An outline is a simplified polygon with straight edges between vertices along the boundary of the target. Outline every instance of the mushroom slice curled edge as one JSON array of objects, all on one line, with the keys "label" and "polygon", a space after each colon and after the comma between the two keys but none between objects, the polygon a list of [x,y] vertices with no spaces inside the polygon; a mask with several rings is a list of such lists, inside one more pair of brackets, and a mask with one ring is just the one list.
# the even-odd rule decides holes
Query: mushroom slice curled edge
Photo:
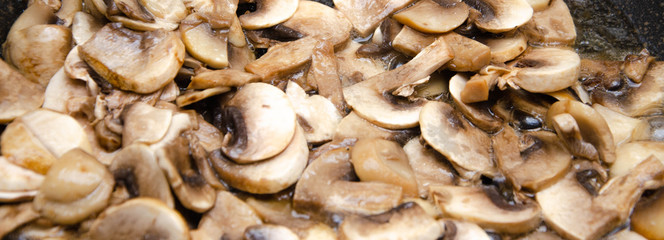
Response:
[{"label": "mushroom slice curled edge", "polygon": [[296,83],[290,80],[287,85],[286,92],[288,98],[292,104],[297,116],[297,121],[304,130],[305,137],[309,143],[320,143],[332,140],[335,130],[342,118],[342,117],[333,103],[328,99],[319,95],[308,96],[306,92]]},{"label": "mushroom slice curled edge", "polygon": [[509,74],[508,80],[510,80],[519,87],[524,89],[530,92],[539,93],[555,92],[571,86],[576,82],[580,73],[581,60],[578,54],[571,50],[549,47],[534,49],[524,54],[523,57],[517,60],[512,63],[515,77]]},{"label": "mushroom slice curled edge", "polygon": [[24,77],[22,74],[12,68],[4,61],[0,60],[0,79],[2,79],[2,84],[0,84],[0,123],[8,123],[24,114],[40,107],[44,100],[44,94],[45,90],[44,86],[33,82]]},{"label": "mushroom slice curled edge", "polygon": [[243,29],[253,30],[271,27],[287,20],[294,15],[298,8],[300,0],[257,0],[257,9],[253,12],[244,14],[239,16],[239,20]]},{"label": "mushroom slice curled edge", "polygon": [[106,25],[89,40],[79,48],[82,58],[102,77],[115,87],[125,90],[143,94],[152,93],[162,88],[174,79],[184,60],[185,48],[183,43],[175,33],[162,30],[158,30],[147,32],[138,32],[125,28],[119,23],[112,23]]},{"label": "mushroom slice curled edge", "polygon": [[515,234],[528,232],[538,226],[540,222],[540,208],[535,202],[526,200],[526,202],[518,204],[511,204],[506,201],[495,188],[487,187],[480,188],[476,187],[444,186],[430,186],[430,197],[439,208],[443,211],[443,215],[458,219],[463,219],[475,223],[484,228],[494,230],[498,232]]},{"label": "mushroom slice curled edge", "polygon": [[284,150],[292,140],[295,133],[296,123],[296,114],[285,93],[271,85],[263,83],[250,83],[241,88],[223,108],[227,134],[223,136],[222,151],[234,161],[241,164],[255,162],[275,156]]},{"label": "mushroom slice curled edge", "polygon": [[39,188],[43,181],[44,176],[32,171],[13,164],[4,157],[0,155],[0,202],[8,202],[21,201],[26,199],[30,199],[36,195]]},{"label": "mushroom slice curled edge", "polygon": [[187,225],[180,213],[170,208],[160,201],[149,198],[136,198],[123,203],[119,205],[112,206],[106,209],[92,224],[88,233],[84,237],[88,239],[97,239],[101,240],[114,239],[159,239],[170,240],[189,239],[189,230]]},{"label": "mushroom slice curled edge", "polygon": [[263,194],[276,193],[294,184],[300,177],[306,166],[309,152],[303,129],[297,125],[295,135],[289,145],[282,152],[275,156],[261,161],[247,164],[238,164],[225,158],[220,151],[215,151],[210,154],[210,159],[213,164],[215,169],[221,178],[232,187],[255,194]]},{"label": "mushroom slice curled edge", "polygon": [[432,239],[437,239],[443,234],[444,228],[434,218],[430,216],[417,204],[413,202],[406,202],[384,213],[367,216],[360,216],[354,215],[344,219],[339,228],[339,232],[341,239]]},{"label": "mushroom slice curled edge", "polygon": [[242,239],[245,229],[248,227],[262,223],[261,219],[252,207],[240,199],[229,192],[225,191],[219,191],[216,197],[216,201],[214,207],[204,214],[199,223],[197,229],[190,232],[193,239]]},{"label": "mushroom slice curled edge", "polygon": [[470,13],[470,19],[474,19],[474,23],[477,27],[486,31],[494,33],[507,32],[525,24],[530,20],[533,14],[533,10],[529,3],[525,0],[465,0],[464,2],[474,8]]}]

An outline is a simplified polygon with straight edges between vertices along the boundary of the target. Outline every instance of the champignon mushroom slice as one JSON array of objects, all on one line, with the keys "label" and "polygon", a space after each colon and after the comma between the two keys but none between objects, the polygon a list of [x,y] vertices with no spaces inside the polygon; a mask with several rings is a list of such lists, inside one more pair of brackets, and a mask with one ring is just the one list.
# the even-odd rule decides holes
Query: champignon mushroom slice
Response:
[{"label": "champignon mushroom slice", "polygon": [[512,63],[516,72],[516,78],[513,80],[516,85],[530,92],[540,93],[553,92],[564,89],[573,85],[578,80],[580,69],[580,59],[578,54],[570,50],[548,47],[545,48],[538,48],[524,54],[523,57]]},{"label": "champignon mushroom slice", "polygon": [[435,1],[431,0],[422,0],[407,8],[393,15],[393,18],[405,25],[424,33],[442,33],[450,31],[459,26],[466,21],[469,13],[469,7],[460,0],[439,0]]},{"label": "champignon mushroom slice", "polygon": [[579,182],[587,169],[583,167],[575,168],[567,174],[565,178],[548,188],[537,193],[536,198],[542,209],[542,213],[546,223],[564,237],[572,239],[596,239],[617,227],[625,223],[633,207],[645,189],[662,186],[661,182],[664,166],[658,159],[652,157],[640,163],[628,174],[613,178],[598,191],[597,196],[591,195],[585,187]]},{"label": "champignon mushroom slice", "polygon": [[566,4],[563,0],[551,0],[551,1],[547,8],[541,11],[536,12],[532,15],[532,19],[521,29],[528,36],[530,41],[540,44],[560,44],[569,45],[573,44],[576,38],[576,31],[573,19],[569,10]]},{"label": "champignon mushroom slice", "polygon": [[182,36],[182,40],[187,50],[187,52],[197,59],[205,63],[211,67],[219,69],[227,67],[229,65],[228,54],[228,32],[224,30],[214,29],[197,14],[191,14],[184,20],[180,26],[180,32]]},{"label": "champignon mushroom slice", "polygon": [[92,156],[80,149],[74,149],[64,154],[55,162],[46,175],[38,193],[35,197],[34,202],[34,208],[43,216],[57,223],[64,224],[75,224],[96,213],[105,208],[113,190],[114,182],[112,174],[108,171],[104,165],[99,162]]},{"label": "champignon mushroom slice", "polygon": [[38,213],[34,211],[32,202],[25,202],[18,204],[7,204],[0,206],[0,237],[5,238],[6,235],[22,225],[23,225],[36,219],[40,216]]},{"label": "champignon mushroom slice", "polygon": [[372,138],[377,138],[395,141],[402,142],[412,136],[417,135],[411,129],[401,130],[394,130],[382,128],[371,123],[359,116],[355,112],[351,112],[341,120],[337,126],[333,138],[335,140],[341,140],[349,138],[357,139]]},{"label": "champignon mushroom slice", "polygon": [[91,147],[86,135],[81,126],[75,119],[69,116],[44,109],[40,109],[21,116],[21,120],[32,134],[56,157],[60,157],[65,153],[74,148],[79,148],[87,152],[92,152]]},{"label": "champignon mushroom slice", "polygon": [[187,88],[190,89],[204,89],[216,87],[239,87],[249,83],[258,81],[260,79],[257,75],[238,70],[230,69],[221,69],[223,70],[208,71],[199,73],[192,77],[190,83]]},{"label": "champignon mushroom slice", "polygon": [[294,30],[306,36],[313,36],[320,39],[325,39],[330,42],[334,46],[339,45],[349,39],[352,26],[351,22],[340,12],[335,9],[314,1],[300,1],[296,12],[286,21],[281,24],[283,26]]},{"label": "champignon mushroom slice", "polygon": [[138,3],[147,11],[156,18],[160,20],[172,23],[178,23],[186,17],[188,12],[186,7],[183,1],[177,0],[138,0]]},{"label": "champignon mushroom slice", "polygon": [[210,88],[200,91],[190,90],[186,91],[181,95],[176,98],[176,105],[179,107],[183,107],[189,105],[207,98],[228,92],[231,90],[229,87],[214,87]]},{"label": "champignon mushroom slice", "polygon": [[193,134],[198,138],[200,145],[204,148],[206,152],[211,152],[214,150],[221,148],[222,144],[222,137],[223,135],[219,129],[210,123],[204,120],[202,116],[198,115],[197,120],[198,118],[198,129],[193,130]]},{"label": "champignon mushroom slice", "polygon": [[443,227],[432,217],[428,215],[418,204],[411,202],[407,202],[396,207],[387,212],[375,215],[363,216],[352,215],[344,220],[339,228],[340,237],[344,239],[436,239],[442,235],[444,231]]},{"label": "champignon mushroom slice", "polygon": [[[39,188],[43,181],[44,176],[25,168],[16,165],[10,162],[4,157],[0,155],[0,202],[13,202],[17,201],[28,200],[35,196]],[[1,230],[0,232],[0,236],[3,235]]]},{"label": "champignon mushroom slice", "polygon": [[481,227],[474,223],[466,221],[462,221],[450,219],[440,219],[439,222],[444,225],[445,231],[444,240],[463,240],[467,239],[482,240],[488,240],[492,239]]},{"label": "champignon mushroom slice", "polygon": [[326,224],[315,221],[309,218],[304,218],[299,214],[291,214],[297,212],[292,208],[290,199],[272,200],[258,200],[252,197],[251,197],[246,200],[247,204],[251,206],[262,219],[266,223],[282,225],[287,227],[294,231],[302,240],[313,240],[317,239],[326,240],[338,239],[335,231]]},{"label": "champignon mushroom slice", "polygon": [[282,152],[275,156],[261,161],[247,164],[238,164],[225,158],[220,151],[215,151],[211,153],[210,158],[215,169],[221,178],[232,187],[255,194],[263,194],[276,193],[292,185],[299,179],[307,164],[307,158],[309,153],[306,140],[304,136],[304,132],[301,127],[297,126],[295,134],[292,140],[289,144]]},{"label": "champignon mushroom slice", "polygon": [[55,14],[63,23],[63,26],[70,27],[73,21],[73,19],[76,13],[81,11],[82,9],[82,0],[63,0],[62,5],[59,9]]},{"label": "champignon mushroom slice", "polygon": [[469,103],[465,103],[462,98],[463,93],[481,95],[486,93],[488,100],[488,88],[483,88],[476,92],[474,92],[467,87],[469,82],[467,77],[461,74],[457,74],[449,80],[449,92],[456,106],[464,115],[468,119],[479,128],[490,133],[499,131],[502,127],[502,123],[499,118],[494,116],[487,107],[483,107]]},{"label": "champignon mushroom slice", "polygon": [[[551,124],[554,122],[554,117],[563,113],[567,113],[571,115],[578,125],[583,140],[593,145],[599,154],[599,159],[610,165],[615,161],[615,146],[612,134],[604,118],[596,111],[591,107],[577,101],[563,100],[555,103],[550,107],[547,113],[547,122]],[[563,135],[559,134],[561,140],[566,141]]]},{"label": "champignon mushroom slice", "polygon": [[510,204],[499,194],[495,188],[462,187],[456,186],[430,186],[430,197],[437,205],[443,211],[443,215],[458,219],[462,219],[473,222],[486,229],[490,229],[498,232],[515,234],[528,232],[540,224],[540,209],[538,205],[531,201],[527,201],[521,204]]},{"label": "champignon mushroom slice", "polygon": [[644,239],[660,239],[664,238],[664,230],[660,228],[664,222],[664,197],[663,192],[660,188],[653,196],[638,203],[634,209],[630,221],[631,228],[634,232],[627,230],[623,230],[632,234],[629,235],[642,234],[641,238],[636,237],[632,238],[622,238],[623,239],[633,239],[637,240]]},{"label": "champignon mushroom slice", "polygon": [[69,78],[65,72],[64,68],[61,68],[50,80],[44,94],[44,102],[42,106],[43,108],[48,109],[62,113],[70,114],[71,113],[68,108],[68,104],[72,99],[79,98],[86,98],[90,96],[85,82],[78,80]]},{"label": "champignon mushroom slice", "polygon": [[435,40],[435,36],[428,35],[417,31],[405,25],[394,38],[392,42],[392,45],[394,49],[409,56],[415,56],[423,49],[427,46],[431,44]]},{"label": "champignon mushroom slice", "polygon": [[342,118],[332,102],[326,98],[319,95],[308,96],[304,90],[296,83],[290,80],[287,85],[286,93],[288,98],[292,104],[296,114],[298,123],[302,126],[307,143],[319,143],[332,140],[336,128]]},{"label": "champignon mushroom slice", "polygon": [[[350,149],[341,148],[328,151],[311,162],[296,185],[293,197],[293,206],[296,210],[319,213],[338,213],[375,214],[384,212],[398,205],[401,199],[402,189],[398,186],[377,182],[351,182],[353,174],[353,169],[350,159]],[[321,184],[328,187],[320,188]]]},{"label": "champignon mushroom slice", "polygon": [[450,47],[455,57],[446,64],[447,68],[453,71],[462,72],[477,71],[491,62],[491,51],[489,47],[479,42],[454,32],[450,32],[442,36]]},{"label": "champignon mushroom slice", "polygon": [[294,71],[301,66],[310,61],[314,48],[319,41],[313,37],[306,37],[290,42],[282,43],[269,48],[267,53],[258,59],[246,65],[246,71],[260,76],[263,81],[266,81],[280,74],[286,74]]},{"label": "champignon mushroom slice", "polygon": [[191,231],[191,235],[193,239],[220,239],[237,240],[242,239],[246,228],[258,224],[262,224],[261,220],[254,209],[249,205],[229,192],[225,191],[219,191],[216,197],[216,201],[213,208],[204,214],[200,221],[196,230]]},{"label": "champignon mushroom slice", "polygon": [[408,157],[403,149],[398,143],[382,139],[368,139],[362,139],[357,141],[351,151],[351,161],[354,170],[361,181],[370,182],[382,182],[401,186],[405,196],[414,197],[418,196],[418,188],[414,173],[408,161]]},{"label": "champignon mushroom slice", "polygon": [[155,21],[154,16],[141,5],[138,0],[113,0],[113,4],[117,6],[118,10],[128,17],[135,20],[142,21],[148,23],[154,23]]},{"label": "champignon mushroom slice", "polygon": [[347,106],[343,96],[343,92],[342,83],[338,71],[338,66],[337,59],[334,53],[334,46],[330,43],[326,41],[322,41],[314,48],[312,56],[311,65],[307,74],[307,84],[310,85],[317,90],[319,95],[329,99],[341,114],[346,113]]},{"label": "champignon mushroom slice", "polygon": [[26,113],[39,108],[42,104],[44,100],[44,94],[45,90],[43,86],[29,80],[2,60],[0,60],[0,78],[3,81],[0,85],[0,123],[8,123]]},{"label": "champignon mushroom slice", "polygon": [[150,197],[161,201],[168,206],[172,208],[175,204],[168,183],[164,174],[158,164],[155,156],[150,148],[142,144],[138,143],[124,147],[115,155],[109,168],[117,184],[115,188],[124,188],[130,194],[129,198],[142,197]]},{"label": "champignon mushroom slice", "polygon": [[490,138],[486,133],[467,122],[460,113],[455,110],[451,105],[443,102],[434,102],[432,101],[424,105],[420,114],[420,127],[423,137],[430,146],[445,156],[453,165],[463,178],[470,179],[479,178],[480,174],[492,176],[495,172],[495,167],[490,155]]},{"label": "champignon mushroom slice", "polygon": [[385,18],[396,11],[409,5],[414,0],[343,0],[334,0],[333,2],[336,9],[343,13],[353,25],[354,29],[358,32],[360,36],[365,37],[371,34]]},{"label": "champignon mushroom slice", "polygon": [[[599,104],[593,104],[592,107],[605,119],[612,134],[614,140],[614,144],[617,146],[627,141],[633,135],[632,132],[637,130],[643,121],[623,115],[623,114],[612,110]],[[635,133],[634,135],[639,135]]]},{"label": "champignon mushroom slice", "polygon": [[[647,240],[648,238],[643,237],[643,236],[636,232],[630,230],[626,228],[616,233],[606,237],[607,240]],[[658,237],[650,237],[650,239],[655,239]],[[632,229],[634,228],[632,225]],[[643,234],[646,235],[648,234]]]},{"label": "champignon mushroom slice", "polygon": [[253,30],[271,27],[283,22],[287,20],[294,15],[299,5],[299,0],[257,0],[257,10],[253,12],[247,13],[239,16],[240,23],[244,29]]},{"label": "champignon mushroom slice", "polygon": [[534,12],[545,10],[549,5],[550,0],[526,0],[531,7],[532,7]]},{"label": "champignon mushroom slice", "polygon": [[255,162],[275,156],[284,150],[293,138],[296,126],[296,114],[286,94],[279,89],[271,85],[263,83],[250,83],[241,88],[224,107],[224,115],[227,132],[224,136],[222,150],[226,155],[236,162],[242,164]]},{"label": "champignon mushroom slice", "polygon": [[480,40],[481,42],[489,47],[491,52],[491,62],[496,63],[503,63],[514,59],[520,55],[525,51],[528,46],[528,41],[524,34],[520,32],[515,33],[501,38],[489,38]]},{"label": "champignon mushroom slice", "polygon": [[473,19],[476,26],[481,29],[489,32],[496,33],[507,32],[525,24],[530,20],[533,15],[533,10],[529,3],[525,0],[465,0],[464,2],[473,8],[470,13],[470,19]]},{"label": "champignon mushroom slice", "polygon": [[5,158],[10,162],[17,165],[44,175],[56,159],[42,143],[36,138],[19,118],[8,125],[4,131],[0,140],[0,149]]},{"label": "champignon mushroom slice", "polygon": [[377,125],[382,127],[394,129],[403,129],[417,126],[420,109],[427,102],[424,100],[418,100],[414,102],[399,103],[399,99],[391,94],[393,90],[412,83],[427,77],[452,58],[452,54],[445,40],[439,37],[430,45],[425,48],[414,58],[405,64],[392,70],[376,75],[365,81],[353,85],[349,87],[344,88],[344,96],[347,102],[354,110],[359,115]]},{"label": "champignon mushroom slice", "polygon": [[167,32],[163,30],[159,30],[148,32],[137,32],[124,28],[118,23],[112,23],[106,25],[84,44],[80,48],[81,57],[102,77],[112,85],[123,90],[144,94],[151,93],[161,89],[174,79],[184,59],[185,48],[183,43],[174,32]]},{"label": "champignon mushroom slice", "polygon": [[419,194],[420,198],[426,198],[428,195],[428,190],[429,186],[438,185],[453,185],[454,181],[454,176],[453,171],[450,165],[444,162],[444,157],[434,150],[426,147],[422,144],[418,138],[413,138],[405,144],[403,148],[408,157],[409,163],[413,171],[418,184]]},{"label": "champignon mushroom slice", "polygon": [[284,226],[269,224],[260,224],[251,226],[245,229],[244,236],[244,240],[301,240],[293,231],[288,228]]},{"label": "champignon mushroom slice", "polygon": [[591,160],[599,160],[598,150],[591,144],[583,140],[577,123],[572,115],[567,113],[563,113],[555,116],[551,119],[551,123],[558,135],[565,145],[570,152],[575,156]]},{"label": "champignon mushroom slice", "polygon": [[[51,24],[57,22],[57,17],[55,16],[53,8],[50,7],[42,2],[37,2],[34,4],[30,4],[16,20],[12,25],[7,35],[7,39],[8,39],[17,32],[28,28],[36,25],[47,24]],[[8,47],[6,41],[3,45],[3,55],[8,63],[12,65],[11,60],[7,59],[9,55],[7,53]]]},{"label": "champignon mushroom slice", "polygon": [[626,56],[623,64],[621,67],[621,71],[631,80],[637,83],[641,82],[650,65],[655,59],[654,57],[650,56],[648,50],[644,48],[641,52],[637,55],[630,54]]},{"label": "champignon mushroom slice", "polygon": [[519,137],[514,129],[506,125],[501,132],[495,135],[492,139],[492,144],[497,165],[503,174],[511,181],[513,186],[517,189],[526,188],[536,192],[547,187],[565,175],[571,163],[572,156],[560,142],[555,134],[549,132],[543,131],[522,133]]},{"label": "champignon mushroom slice", "polygon": [[98,239],[102,240],[111,239],[148,239],[152,238],[161,239],[189,239],[189,230],[186,223],[180,213],[169,207],[160,201],[149,198],[136,198],[123,203],[119,205],[112,206],[106,209],[93,223],[89,232],[84,236],[90,239]]},{"label": "champignon mushroom slice", "polygon": [[143,102],[137,102],[129,107],[124,114],[123,120],[124,124],[122,135],[122,140],[123,146],[129,146],[135,143],[153,144],[162,139],[169,129],[172,119],[173,112],[171,110],[155,108]]},{"label": "champignon mushroom slice", "polygon": [[652,155],[658,159],[664,159],[664,143],[651,141],[637,141],[633,142],[630,142],[619,145],[616,149],[616,161],[610,166],[610,176],[613,178],[625,175],[632,171],[632,169]]}]

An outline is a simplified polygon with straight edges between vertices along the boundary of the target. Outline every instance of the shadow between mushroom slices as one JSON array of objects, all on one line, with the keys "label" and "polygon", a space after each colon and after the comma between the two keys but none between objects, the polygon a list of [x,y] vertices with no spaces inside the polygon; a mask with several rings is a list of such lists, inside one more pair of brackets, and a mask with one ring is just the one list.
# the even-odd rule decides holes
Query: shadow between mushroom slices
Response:
[{"label": "shadow between mushroom slices", "polygon": [[432,217],[428,215],[418,204],[411,202],[406,202],[384,213],[367,216],[361,216],[353,215],[346,218],[339,227],[339,231],[341,239],[433,239],[438,239],[444,232],[444,228]]}]

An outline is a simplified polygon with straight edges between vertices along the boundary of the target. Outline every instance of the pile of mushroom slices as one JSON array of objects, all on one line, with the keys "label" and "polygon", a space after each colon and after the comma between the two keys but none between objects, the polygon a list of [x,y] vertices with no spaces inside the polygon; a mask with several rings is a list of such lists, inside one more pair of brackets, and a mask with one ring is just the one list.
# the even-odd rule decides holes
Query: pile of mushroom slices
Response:
[{"label": "pile of mushroom slices", "polygon": [[564,0],[338,0],[321,2],[300,0],[34,0],[10,29],[0,63],[0,232],[2,239],[532,239],[664,239],[664,62],[655,61],[646,51],[626,56],[624,61],[582,59],[571,48],[577,33]]}]

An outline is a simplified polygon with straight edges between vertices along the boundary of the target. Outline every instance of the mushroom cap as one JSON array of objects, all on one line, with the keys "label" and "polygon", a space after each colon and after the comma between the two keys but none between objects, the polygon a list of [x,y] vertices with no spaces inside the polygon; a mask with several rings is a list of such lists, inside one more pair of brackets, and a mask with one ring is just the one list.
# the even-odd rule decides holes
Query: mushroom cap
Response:
[{"label": "mushroom cap", "polygon": [[465,22],[469,13],[469,7],[460,0],[440,0],[436,1],[430,0],[423,0],[417,2],[413,5],[393,15],[393,18],[405,25],[424,33],[442,33],[450,31],[456,28]]},{"label": "mushroom cap", "polygon": [[92,239],[144,239],[148,238],[167,239],[189,239],[189,232],[188,227],[182,216],[176,211],[167,206],[163,202],[149,198],[135,198],[127,201],[119,205],[112,206],[106,209],[92,224],[89,231],[86,236]]},{"label": "mushroom cap", "polygon": [[3,82],[0,85],[0,123],[8,123],[24,114],[40,107],[44,100],[44,95],[45,89],[42,85],[33,82],[24,77],[22,74],[12,68],[4,61],[0,60],[0,78]]},{"label": "mushroom cap", "polygon": [[252,163],[275,156],[284,150],[293,138],[296,126],[294,110],[285,93],[279,89],[271,85],[263,83],[250,83],[241,88],[224,107],[224,117],[230,121],[225,124],[232,124],[230,131],[225,134],[223,139],[222,151],[233,160],[239,163]]},{"label": "mushroom cap", "polygon": [[343,239],[433,239],[442,235],[444,231],[443,227],[432,217],[428,215],[419,205],[413,202],[406,202],[384,213],[367,216],[361,216],[353,215],[344,219],[339,228],[340,237]]},{"label": "mushroom cap", "polygon": [[571,86],[577,81],[580,71],[580,57],[576,52],[564,49],[549,47],[538,48],[524,54],[523,57],[515,61],[515,66],[518,70],[516,84],[520,87],[530,92],[542,93],[549,92],[553,92],[564,89]]},{"label": "mushroom cap", "polygon": [[239,16],[240,22],[243,28],[251,30],[266,28],[274,26],[287,20],[295,14],[300,2],[299,0],[257,0],[257,10],[253,12],[247,13]]},{"label": "mushroom cap", "polygon": [[339,11],[335,9],[318,2],[312,1],[300,1],[296,12],[286,21],[281,24],[284,26],[294,30],[306,36],[311,36],[331,42],[332,45],[338,45],[349,39],[352,26],[351,22]]},{"label": "mushroom cap", "polygon": [[533,14],[533,10],[529,3],[525,0],[466,0],[465,3],[476,9],[475,13],[471,11],[471,18],[474,18],[474,22],[477,27],[486,31],[494,33],[507,32],[525,24],[530,20]]}]

